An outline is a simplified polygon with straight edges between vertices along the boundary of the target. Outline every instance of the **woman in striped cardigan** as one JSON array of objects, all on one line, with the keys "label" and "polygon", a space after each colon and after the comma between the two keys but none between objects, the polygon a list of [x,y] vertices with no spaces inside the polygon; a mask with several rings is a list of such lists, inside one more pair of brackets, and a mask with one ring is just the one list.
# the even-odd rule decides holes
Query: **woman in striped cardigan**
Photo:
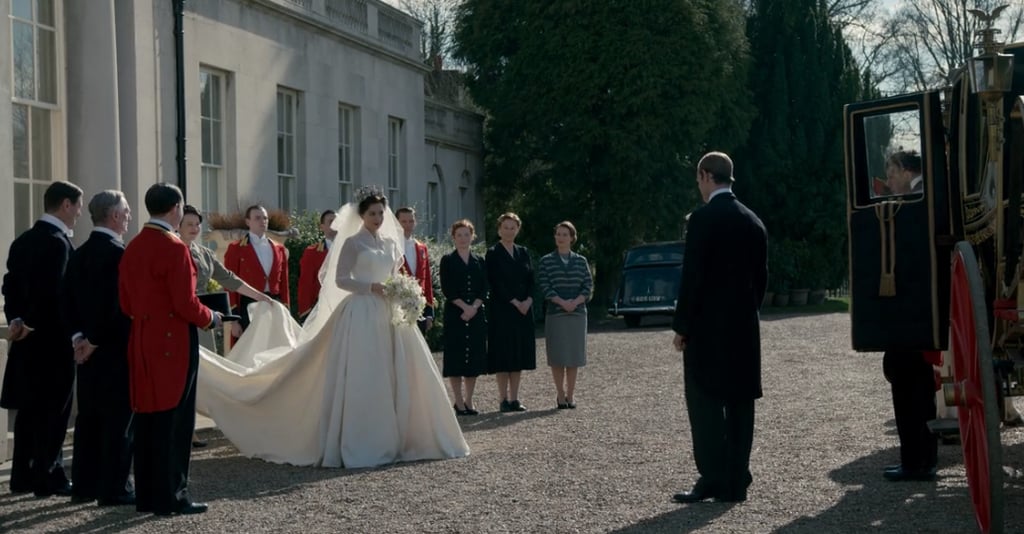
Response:
[{"label": "woman in striped cardigan", "polygon": [[547,359],[550,366],[557,393],[556,401],[558,409],[572,409],[576,407],[574,396],[578,368],[586,365],[587,302],[592,294],[593,283],[588,262],[582,255],[572,252],[571,247],[576,240],[577,232],[572,222],[564,221],[555,225],[555,236],[556,250],[542,257],[538,265],[538,284],[546,302],[545,334]]}]

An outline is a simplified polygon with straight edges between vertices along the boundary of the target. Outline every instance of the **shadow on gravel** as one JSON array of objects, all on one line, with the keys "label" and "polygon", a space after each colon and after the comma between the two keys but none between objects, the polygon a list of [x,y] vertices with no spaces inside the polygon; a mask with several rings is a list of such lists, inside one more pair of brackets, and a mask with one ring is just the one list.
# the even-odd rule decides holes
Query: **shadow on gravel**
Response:
[{"label": "shadow on gravel", "polygon": [[[888,482],[880,475],[886,464],[890,464],[899,454],[895,447],[856,460],[830,472],[829,478],[848,489],[835,505],[815,516],[802,517],[772,532],[776,534],[817,534],[823,532],[977,532],[977,526],[966,482],[958,469],[952,472],[944,468],[962,468],[962,452],[959,446],[939,446],[939,476],[937,482]],[[1008,531],[1019,531],[1024,515],[1021,511],[1022,477],[1014,465],[1020,466],[1024,449],[1020,444],[1003,448],[1004,465],[1008,474],[1004,478],[1005,522]]]},{"label": "shadow on gravel", "polygon": [[512,412],[508,413],[494,412],[482,413],[478,416],[462,417],[458,419],[463,432],[468,432],[490,430],[504,427],[524,422],[541,417],[551,416],[559,411],[554,408],[543,410],[538,410],[532,408],[525,412]]},{"label": "shadow on gravel", "polygon": [[680,509],[654,517],[646,519],[638,523],[612,531],[611,534],[641,534],[670,533],[683,533],[692,532],[705,527],[737,505],[733,503],[702,502],[688,505],[678,505]]},{"label": "shadow on gravel", "polygon": [[[21,511],[6,514],[0,527],[1,532],[4,528],[17,529],[30,532],[35,531],[33,526],[59,520],[63,517],[73,516],[84,509],[96,506],[92,504],[72,505],[66,497],[50,497],[44,505]],[[75,533],[117,532],[137,527],[142,524],[153,521],[165,521],[150,514],[139,514],[131,507],[104,508],[106,513],[90,519],[62,532]],[[34,495],[11,497],[35,500]],[[14,499],[3,499],[8,502]]]}]

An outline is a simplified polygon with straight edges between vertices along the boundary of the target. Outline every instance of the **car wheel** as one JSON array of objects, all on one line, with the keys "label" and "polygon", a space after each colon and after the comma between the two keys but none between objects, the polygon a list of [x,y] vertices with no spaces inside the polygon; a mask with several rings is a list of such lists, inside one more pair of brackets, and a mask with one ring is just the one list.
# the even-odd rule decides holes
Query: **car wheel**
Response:
[{"label": "car wheel", "polygon": [[625,325],[629,328],[635,328],[639,326],[641,321],[641,315],[630,314],[632,315],[624,315]]}]

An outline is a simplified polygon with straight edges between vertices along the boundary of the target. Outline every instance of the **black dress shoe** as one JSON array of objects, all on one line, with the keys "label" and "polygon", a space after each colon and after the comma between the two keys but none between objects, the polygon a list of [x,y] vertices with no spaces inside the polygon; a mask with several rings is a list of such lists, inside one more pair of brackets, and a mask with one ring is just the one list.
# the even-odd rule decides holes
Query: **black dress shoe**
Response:
[{"label": "black dress shoe", "polygon": [[906,469],[901,466],[896,469],[884,471],[883,474],[884,478],[891,481],[934,481],[936,477],[936,471],[934,468],[928,469]]},{"label": "black dress shoe", "polygon": [[521,404],[519,400],[514,400],[509,402],[510,411],[520,412],[527,411],[527,408]]},{"label": "black dress shoe", "polygon": [[466,405],[466,409],[464,410],[463,411],[463,415],[472,416],[478,415],[479,411],[476,410],[468,405]]},{"label": "black dress shoe", "polygon": [[567,399],[566,400],[566,404],[568,409],[576,409],[576,403]]},{"label": "black dress shoe", "polygon": [[191,446],[192,444],[192,448],[203,448],[207,446],[208,442],[201,440],[193,440]]},{"label": "black dress shoe", "polygon": [[121,506],[136,505],[136,496],[132,493],[109,498],[100,498],[98,501],[98,506],[104,507],[109,506]]},{"label": "black dress shoe", "polygon": [[559,402],[556,400],[557,409],[561,410],[562,409],[569,409],[569,404],[564,402]]},{"label": "black dress shoe", "polygon": [[714,496],[709,492],[695,488],[692,491],[679,493],[674,494],[672,498],[674,502],[685,504],[694,503],[710,499]]},{"label": "black dress shoe", "polygon": [[82,504],[89,503],[96,500],[96,497],[83,495],[72,494],[69,501],[73,504]]},{"label": "black dress shoe", "polygon": [[513,410],[510,403],[506,400],[502,400],[500,404],[500,412],[504,413],[513,411]]},{"label": "black dress shoe", "polygon": [[72,484],[69,482],[65,482],[61,485],[50,486],[43,489],[38,489],[34,491],[35,496],[42,498],[53,496],[72,496]]},{"label": "black dress shoe", "polygon": [[157,516],[168,516],[176,514],[187,515],[198,514],[205,513],[208,509],[208,505],[204,503],[183,502],[177,509],[169,510],[154,510],[153,513]]}]

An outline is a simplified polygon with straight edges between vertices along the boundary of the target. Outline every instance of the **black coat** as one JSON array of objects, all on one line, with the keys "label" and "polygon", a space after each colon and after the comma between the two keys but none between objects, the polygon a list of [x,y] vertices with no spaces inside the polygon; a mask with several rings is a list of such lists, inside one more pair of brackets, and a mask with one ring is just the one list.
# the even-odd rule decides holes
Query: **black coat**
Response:
[{"label": "black coat", "polygon": [[524,315],[510,303],[514,299],[523,301],[534,295],[534,274],[528,250],[524,247],[515,244],[511,256],[500,242],[487,249],[485,260],[490,296],[488,311],[488,370],[492,373],[531,370],[536,368],[535,328],[532,309]]},{"label": "black coat", "polygon": [[119,264],[124,251],[124,244],[103,232],[93,231],[87,241],[72,254],[68,264],[62,298],[64,316],[69,332],[80,333],[98,348],[79,370],[80,377],[79,390],[82,395],[82,373],[95,374],[96,394],[101,395],[115,388],[127,395],[128,384],[127,349],[131,322],[121,311],[118,295]]},{"label": "black coat", "polygon": [[0,408],[15,409],[33,402],[53,406],[62,406],[70,395],[74,374],[73,352],[69,330],[63,324],[59,303],[59,296],[68,260],[74,248],[68,236],[53,224],[38,220],[33,227],[22,234],[11,244],[1,290],[5,298],[4,310],[8,323],[20,317],[26,325],[34,329],[26,338],[11,345],[0,398]]},{"label": "black coat", "polygon": [[767,235],[763,224],[756,215],[736,199],[731,192],[718,194],[706,205],[693,212],[689,218],[679,296],[673,322],[673,330],[687,339],[683,367],[689,378],[709,396],[729,400],[752,399],[762,397],[759,310],[767,285]]}]

